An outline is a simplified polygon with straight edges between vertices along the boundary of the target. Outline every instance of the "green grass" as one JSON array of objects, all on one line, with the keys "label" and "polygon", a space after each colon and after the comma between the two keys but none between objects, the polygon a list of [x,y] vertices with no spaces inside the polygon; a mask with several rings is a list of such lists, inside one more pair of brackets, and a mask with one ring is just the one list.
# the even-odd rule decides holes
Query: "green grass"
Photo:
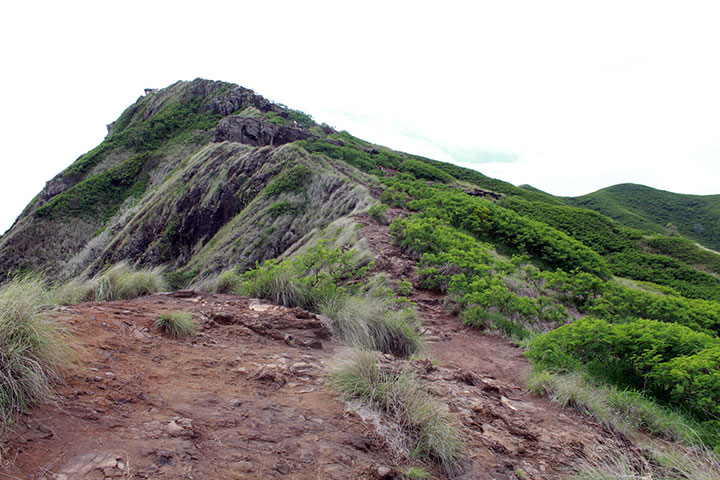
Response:
[{"label": "green grass", "polygon": [[242,283],[239,275],[236,269],[230,269],[222,272],[218,275],[214,277],[208,278],[200,282],[197,287],[201,291],[207,293],[234,294],[240,294],[242,290]]},{"label": "green grass", "polygon": [[554,402],[563,407],[572,407],[586,414],[592,415],[599,422],[630,437],[638,437],[640,433],[650,434],[656,437],[686,445],[703,446],[703,438],[713,434],[704,431],[704,427],[684,414],[663,406],[639,392],[633,390],[621,389],[609,384],[597,382],[579,372],[563,373],[555,373],[535,368],[528,382],[529,389],[539,395],[546,395]]},{"label": "green grass", "polygon": [[163,313],[154,321],[154,328],[164,334],[176,338],[183,338],[197,333],[198,326],[191,313],[184,311],[172,311]]},{"label": "green grass", "polygon": [[372,352],[357,351],[330,373],[329,382],[347,401],[356,401],[382,412],[399,425],[407,438],[407,443],[412,455],[430,460],[438,464],[445,472],[452,474],[460,461],[464,456],[464,445],[460,434],[446,410],[440,403],[432,398],[422,387],[419,379],[407,370],[395,370],[379,365]]},{"label": "green grass", "polygon": [[406,469],[402,471],[402,474],[405,479],[412,480],[421,480],[430,478],[431,474],[424,467],[418,466],[414,466]]},{"label": "green grass", "polygon": [[51,384],[68,368],[72,365],[73,357],[71,346],[71,337],[65,328],[48,317],[49,310],[53,305],[52,296],[38,276],[27,276],[8,281],[0,289],[0,429],[4,428],[14,417],[36,403],[50,400],[52,396]]},{"label": "green grass", "polygon": [[622,184],[605,188],[583,196],[564,199],[569,204],[592,209],[631,227],[666,234],[668,223],[672,223],[682,235],[692,238],[713,249],[720,249],[720,224],[716,221],[720,214],[720,195],[692,195],[678,194],[641,185],[631,184]]},{"label": "green grass", "polygon": [[170,288],[164,277],[164,272],[162,267],[136,269],[123,261],[112,266],[89,280],[75,279],[56,289],[57,303],[66,304],[78,303],[84,301],[108,301],[128,299],[161,291],[166,291]]},{"label": "green grass", "polygon": [[424,345],[419,333],[419,327],[420,323],[414,310],[407,308],[398,308],[390,296],[376,296],[370,293],[364,294],[346,295],[327,303],[320,308],[321,312],[330,318],[336,334],[342,338],[348,344],[372,350],[376,350],[405,358],[422,351]]},{"label": "green grass", "polygon": [[647,458],[638,459],[625,451],[605,451],[593,459],[582,460],[578,466],[576,473],[569,476],[568,480],[697,480],[717,480],[720,476],[720,463],[714,454],[700,448],[681,448],[660,442],[656,442],[643,445],[644,454]]}]

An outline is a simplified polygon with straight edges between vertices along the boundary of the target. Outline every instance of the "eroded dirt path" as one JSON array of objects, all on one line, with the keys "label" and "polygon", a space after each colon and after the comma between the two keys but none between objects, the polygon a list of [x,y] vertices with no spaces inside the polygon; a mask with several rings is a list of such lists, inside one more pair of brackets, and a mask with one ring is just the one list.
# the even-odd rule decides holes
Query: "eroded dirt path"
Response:
[{"label": "eroded dirt path", "polygon": [[[464,326],[459,318],[447,313],[443,307],[441,296],[431,292],[414,289],[409,299],[417,304],[429,342],[431,356],[438,361],[436,366],[428,365],[423,374],[426,383],[460,420],[468,443],[470,461],[460,478],[497,479],[560,479],[577,466],[579,458],[594,458],[609,450],[633,448],[625,440],[589,418],[571,410],[559,408],[546,399],[535,396],[525,387],[530,366],[521,349],[502,337]],[[377,270],[387,272],[393,280],[407,279],[416,284],[415,260],[392,243],[388,227],[377,224],[364,215],[356,218],[364,225],[360,230],[376,257]],[[391,210],[389,216],[394,218],[402,212]]]},{"label": "eroded dirt path", "polygon": [[[217,295],[196,295],[185,298],[169,295],[156,295],[128,301],[82,304],[62,309],[57,318],[71,326],[86,349],[86,361],[58,387],[59,405],[39,408],[20,420],[10,444],[10,456],[0,471],[0,478],[72,480],[118,478],[217,479],[273,478],[316,479],[377,478],[377,469],[393,461],[393,454],[386,450],[371,426],[344,412],[344,405],[322,387],[322,372],[338,346],[329,341],[329,329],[308,312],[267,305],[244,297]],[[166,338],[150,329],[160,311],[189,310],[202,325],[200,335],[183,341]]]}]

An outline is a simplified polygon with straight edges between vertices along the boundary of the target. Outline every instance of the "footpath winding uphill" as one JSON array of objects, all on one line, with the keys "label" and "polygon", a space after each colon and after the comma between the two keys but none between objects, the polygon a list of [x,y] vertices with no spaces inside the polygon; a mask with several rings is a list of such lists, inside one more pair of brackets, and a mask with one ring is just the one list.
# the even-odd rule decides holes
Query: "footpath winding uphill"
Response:
[{"label": "footpath winding uphill", "polygon": [[[558,479],[577,469],[580,461],[606,458],[609,453],[619,449],[640,454],[626,438],[576,411],[559,408],[548,400],[532,394],[525,385],[531,367],[521,349],[503,337],[464,326],[460,319],[447,313],[443,307],[442,297],[432,292],[414,289],[408,299],[417,304],[429,343],[430,357],[436,360],[437,366],[428,365],[423,377],[432,390],[445,400],[460,422],[468,445],[469,460],[464,477],[483,479]],[[394,280],[409,279],[417,285],[416,261],[393,243],[388,227],[378,224],[364,215],[357,219],[363,224],[360,233],[376,256],[377,269],[385,272]],[[391,210],[388,215],[393,219],[404,212]]]},{"label": "footpath winding uphill", "polygon": [[[326,388],[323,378],[332,362],[343,356],[342,346],[332,340],[330,330],[320,317],[300,309],[288,309],[245,297],[184,291],[115,302],[81,304],[60,309],[55,316],[72,329],[84,347],[83,358],[58,388],[58,403],[37,408],[16,424],[0,473],[0,478],[60,480],[97,479],[256,479],[275,478],[308,479],[399,479],[407,461],[376,429],[384,423],[367,412],[355,413]],[[426,385],[455,414],[467,444],[468,458],[456,478],[473,479],[560,479],[583,459],[604,456],[609,450],[634,448],[623,439],[578,413],[558,408],[545,399],[533,396],[524,385],[529,366],[520,349],[503,338],[464,327],[460,321],[443,310],[440,296],[414,289],[410,297],[419,307],[432,360],[414,360],[409,363]],[[360,216],[361,233],[377,256],[377,267],[395,279],[415,278],[415,262],[392,243],[388,228]],[[202,326],[199,334],[186,340],[172,340],[152,330],[152,323],[160,313],[173,310],[189,310]],[[389,364],[403,361],[384,354],[380,361]]]}]

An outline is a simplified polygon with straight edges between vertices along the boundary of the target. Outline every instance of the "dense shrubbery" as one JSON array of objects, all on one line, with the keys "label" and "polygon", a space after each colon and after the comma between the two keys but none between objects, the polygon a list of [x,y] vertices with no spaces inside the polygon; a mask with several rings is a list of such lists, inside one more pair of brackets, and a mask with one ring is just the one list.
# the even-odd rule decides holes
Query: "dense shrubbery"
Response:
[{"label": "dense shrubbery", "polygon": [[53,198],[35,211],[35,215],[39,217],[62,218],[67,215],[89,219],[106,220],[114,215],[124,200],[134,195],[142,195],[148,184],[147,165],[151,160],[147,154],[140,154],[134,156],[117,166],[109,168],[80,182]]},{"label": "dense shrubbery", "polygon": [[634,251],[626,250],[627,251],[612,254],[606,257],[611,268],[616,275],[643,281],[649,281],[674,288],[687,297],[692,298],[720,301],[720,279],[710,274],[696,270],[673,258],[663,255],[653,255],[638,250]]},{"label": "dense shrubbery", "polygon": [[593,375],[608,379],[614,383],[649,391],[664,402],[685,410],[708,423],[708,428],[720,427],[720,356],[720,339],[680,325],[649,320],[633,320],[622,323],[612,323],[602,320],[585,318],[535,338],[527,352],[528,356],[541,366],[553,369],[580,370],[586,369]]},{"label": "dense shrubbery", "polygon": [[[642,240],[641,232],[626,227],[593,211],[561,205],[552,205],[540,202],[530,202],[514,197],[507,197],[502,200],[503,205],[523,215],[545,223],[564,232],[605,256],[612,273],[616,275],[641,281],[648,281],[673,288],[690,298],[700,298],[710,300],[720,300],[720,280],[713,276],[697,270],[681,262],[714,264],[720,269],[720,256],[703,250],[687,239],[676,237],[654,237],[649,240]],[[643,250],[640,245],[641,241],[657,251],[668,254],[675,258],[663,255],[651,254]]]},{"label": "dense shrubbery", "polygon": [[706,267],[716,273],[720,274],[720,254],[703,249],[687,238],[681,237],[657,236],[642,240],[647,246],[659,253],[671,256],[691,265],[698,265],[702,267]]},{"label": "dense shrubbery", "polygon": [[474,198],[456,190],[438,188],[433,190],[430,196],[427,191],[416,192],[422,196],[409,203],[409,208],[422,211],[421,215],[435,217],[455,227],[463,229],[481,238],[489,238],[509,248],[531,255],[549,266],[561,268],[568,271],[581,270],[607,278],[610,273],[606,264],[600,255],[578,241],[543,223],[528,219],[512,211],[485,200]]}]

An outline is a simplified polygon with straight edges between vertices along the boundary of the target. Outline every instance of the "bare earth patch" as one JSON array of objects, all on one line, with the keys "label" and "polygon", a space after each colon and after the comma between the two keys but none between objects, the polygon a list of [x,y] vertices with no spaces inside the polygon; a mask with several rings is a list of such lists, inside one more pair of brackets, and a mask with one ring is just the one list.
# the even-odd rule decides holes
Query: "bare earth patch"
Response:
[{"label": "bare earth patch", "polygon": [[[324,389],[322,375],[337,346],[328,340],[330,332],[315,316],[304,311],[268,305],[243,297],[220,295],[195,295],[185,299],[170,295],[155,295],[128,301],[82,304],[63,309],[57,317],[70,325],[87,348],[87,361],[58,388],[58,405],[38,408],[19,422],[10,441],[10,453],[0,475],[28,479],[183,478],[192,479],[287,478],[376,478],[376,470],[394,459],[372,427],[344,411],[344,405]],[[202,326],[200,335],[186,340],[172,340],[152,330],[152,323],[161,311],[188,310]]]}]

